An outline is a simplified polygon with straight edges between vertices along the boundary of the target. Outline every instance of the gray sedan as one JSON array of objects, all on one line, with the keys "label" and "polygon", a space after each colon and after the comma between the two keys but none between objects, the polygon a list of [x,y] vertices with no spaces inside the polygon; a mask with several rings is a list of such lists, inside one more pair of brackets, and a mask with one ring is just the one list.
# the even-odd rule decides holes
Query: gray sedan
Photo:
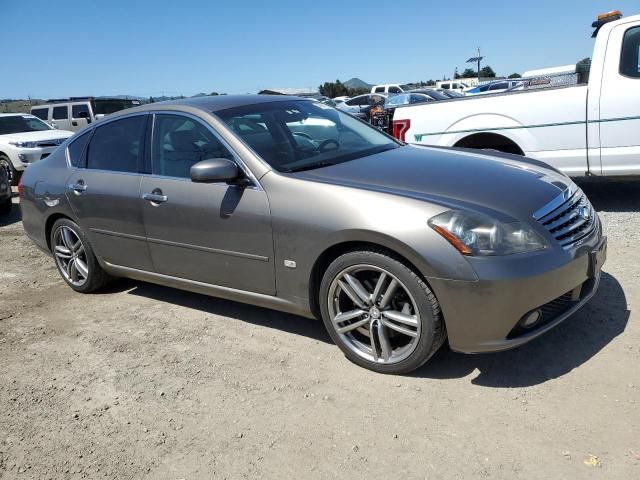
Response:
[{"label": "gray sedan", "polygon": [[585,195],[569,178],[541,162],[504,154],[406,145],[343,112],[317,102],[289,97],[257,96],[219,96],[152,104],[117,113],[80,131],[46,159],[29,167],[22,180],[21,201],[25,231],[40,248],[51,253],[63,280],[76,291],[86,293],[102,288],[111,277],[128,277],[322,319],[331,337],[349,359],[364,367],[383,373],[406,373],[424,364],[447,339],[453,350],[470,353],[504,350],[521,345],[549,330],[581,307],[596,291],[607,249],[599,219]]}]

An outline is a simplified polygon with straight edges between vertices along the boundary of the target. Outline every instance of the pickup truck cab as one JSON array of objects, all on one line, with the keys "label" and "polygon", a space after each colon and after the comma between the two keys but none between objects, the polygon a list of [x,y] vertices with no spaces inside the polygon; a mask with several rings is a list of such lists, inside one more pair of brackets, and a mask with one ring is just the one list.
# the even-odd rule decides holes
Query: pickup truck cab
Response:
[{"label": "pickup truck cab", "polygon": [[[528,156],[545,162],[571,176],[600,175],[640,175],[640,52],[640,15],[624,17],[617,11],[600,16],[594,24],[596,39],[589,73],[572,85],[558,85],[546,79],[547,87],[529,87],[522,90],[492,95],[461,98],[415,105],[402,106],[396,109],[393,120],[393,130],[396,137],[411,143],[496,150]],[[541,85],[545,82],[531,80],[528,85]]]}]

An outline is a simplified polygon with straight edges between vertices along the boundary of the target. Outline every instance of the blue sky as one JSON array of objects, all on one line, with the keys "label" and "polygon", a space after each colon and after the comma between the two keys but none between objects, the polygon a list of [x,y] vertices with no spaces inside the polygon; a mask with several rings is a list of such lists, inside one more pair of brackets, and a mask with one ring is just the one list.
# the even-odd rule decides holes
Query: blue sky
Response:
[{"label": "blue sky", "polygon": [[306,2],[299,0],[244,1],[186,0],[178,1],[94,0],[0,0],[0,16],[2,22],[0,98],[31,96],[35,98],[66,96],[125,94],[145,96],[190,95],[200,92],[252,93],[267,87],[314,87],[324,81],[347,80],[355,75],[370,83],[405,82],[452,76],[455,66],[461,70],[479,45],[487,62],[499,74],[573,63],[591,53],[590,25],[598,12],[619,8],[627,15],[640,13],[639,0],[538,0],[530,2],[492,0],[472,1],[340,1]]}]

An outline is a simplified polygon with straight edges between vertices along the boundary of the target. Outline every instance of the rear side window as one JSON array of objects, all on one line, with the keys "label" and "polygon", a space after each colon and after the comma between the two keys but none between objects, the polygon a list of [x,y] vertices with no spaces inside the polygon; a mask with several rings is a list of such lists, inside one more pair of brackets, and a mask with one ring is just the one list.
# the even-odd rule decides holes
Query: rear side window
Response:
[{"label": "rear side window", "polygon": [[80,167],[84,166],[84,151],[88,141],[90,137],[91,132],[90,131],[81,135],[76,139],[71,142],[68,147],[68,154],[71,165],[75,167]]},{"label": "rear side window", "polygon": [[384,87],[376,87],[375,89],[375,93],[384,93]]},{"label": "rear side window", "polygon": [[403,91],[398,87],[393,86],[389,87],[389,93],[400,93]]},{"label": "rear side window", "polygon": [[107,123],[103,126],[97,127],[89,145],[87,155],[87,167],[91,169],[97,169],[122,172],[137,172],[143,156],[144,137],[147,115],[138,115]]},{"label": "rear side window", "polygon": [[634,27],[627,30],[624,35],[622,49],[620,67],[620,73],[623,75],[634,78],[640,78],[640,27]]},{"label": "rear side window", "polygon": [[46,121],[48,118],[48,108],[35,108],[37,109],[32,109],[31,114],[41,119]]},{"label": "rear side window", "polygon": [[[233,155],[208,128],[196,121],[186,117],[178,115],[158,114],[155,118],[152,145],[152,170],[154,174],[182,178],[190,178],[190,170],[193,165],[205,159],[220,158],[233,159]],[[252,124],[248,119],[246,124],[241,123],[257,129],[263,128],[258,124]],[[262,131],[267,132],[265,127]]]},{"label": "rear side window", "polygon": [[79,104],[75,105],[72,105],[72,118],[88,118],[90,117],[88,104]]},{"label": "rear side window", "polygon": [[68,106],[58,106],[53,108],[53,114],[52,118],[55,120],[68,119]]}]

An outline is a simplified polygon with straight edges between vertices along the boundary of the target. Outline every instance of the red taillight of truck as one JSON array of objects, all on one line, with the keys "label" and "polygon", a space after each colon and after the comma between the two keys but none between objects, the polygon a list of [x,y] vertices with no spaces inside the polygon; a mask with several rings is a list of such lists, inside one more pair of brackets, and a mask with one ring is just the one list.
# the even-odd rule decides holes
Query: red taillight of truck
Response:
[{"label": "red taillight of truck", "polygon": [[20,198],[22,198],[23,194],[23,187],[22,180],[22,176],[21,176],[18,183],[18,193]]},{"label": "red taillight of truck", "polygon": [[411,125],[410,119],[405,119],[401,120],[393,120],[392,125],[392,135],[396,138],[402,141],[405,141],[405,136]]}]

